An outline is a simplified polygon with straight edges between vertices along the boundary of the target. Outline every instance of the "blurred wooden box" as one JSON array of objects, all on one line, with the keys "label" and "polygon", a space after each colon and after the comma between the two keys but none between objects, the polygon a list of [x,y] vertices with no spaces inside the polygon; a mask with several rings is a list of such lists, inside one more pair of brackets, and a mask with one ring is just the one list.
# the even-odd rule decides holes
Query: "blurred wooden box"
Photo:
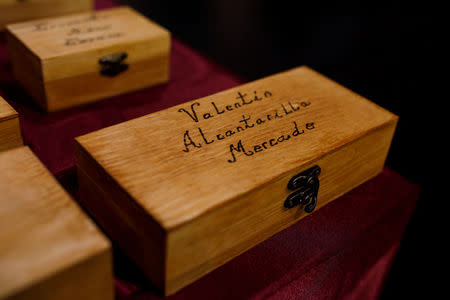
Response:
[{"label": "blurred wooden box", "polygon": [[6,150],[11,148],[18,147],[23,145],[18,114],[0,95],[0,151]]},{"label": "blurred wooden box", "polygon": [[169,81],[169,71],[170,33],[166,30],[128,7],[120,7],[101,11],[40,20],[16,24],[7,26],[8,47],[15,77],[33,97],[44,110],[55,111]]},{"label": "blurred wooden box", "polygon": [[26,146],[0,153],[0,299],[104,299],[113,299],[112,261],[110,243],[52,176]]},{"label": "blurred wooden box", "polygon": [[171,294],[290,225],[360,184],[378,174],[382,169],[397,122],[395,115],[306,67],[298,68],[107,128],[77,138],[78,173],[82,203],[106,231],[142,269],[158,288],[166,294]]},{"label": "blurred wooden box", "polygon": [[41,18],[81,12],[92,10],[93,6],[93,0],[75,0],[77,1],[69,0],[0,0],[0,30],[7,24]]}]

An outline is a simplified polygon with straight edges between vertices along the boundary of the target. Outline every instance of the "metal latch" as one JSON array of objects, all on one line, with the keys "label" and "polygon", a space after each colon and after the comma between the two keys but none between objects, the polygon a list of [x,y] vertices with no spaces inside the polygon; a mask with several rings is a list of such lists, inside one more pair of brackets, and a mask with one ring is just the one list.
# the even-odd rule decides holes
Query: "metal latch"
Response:
[{"label": "metal latch", "polygon": [[320,183],[318,177],[321,172],[321,168],[316,165],[303,172],[292,177],[288,184],[287,188],[290,190],[296,190],[289,195],[286,199],[284,203],[284,207],[288,208],[292,208],[298,205],[305,205],[304,212],[310,213],[314,210],[317,204],[317,197]]},{"label": "metal latch", "polygon": [[99,59],[99,63],[101,67],[100,73],[106,76],[113,77],[119,74],[128,69],[128,64],[122,62],[129,56],[124,52],[119,52],[121,53],[117,53],[105,56]]}]

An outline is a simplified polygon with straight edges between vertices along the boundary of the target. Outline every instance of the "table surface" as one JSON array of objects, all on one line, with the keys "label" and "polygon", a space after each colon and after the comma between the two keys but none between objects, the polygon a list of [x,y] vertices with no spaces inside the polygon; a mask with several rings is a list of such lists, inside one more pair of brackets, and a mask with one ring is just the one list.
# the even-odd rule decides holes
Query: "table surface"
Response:
[{"label": "table surface", "polygon": [[[325,298],[354,299],[374,299],[378,297],[419,194],[419,188],[387,167],[380,175],[350,192],[294,225],[248,251],[168,298],[259,299],[263,298],[280,299],[321,299]],[[40,111],[23,89],[14,81],[6,47],[4,36],[0,35],[0,93],[19,113],[24,141],[47,167],[77,199],[77,188],[75,168],[74,138],[83,134],[239,85],[244,81],[206,58],[176,39],[172,39],[170,83],[103,100],[95,103],[50,114]],[[152,286],[132,262],[116,247],[115,252],[115,290],[117,299],[155,299],[160,298]],[[97,8],[113,7],[114,3],[107,0],[97,1]]]}]

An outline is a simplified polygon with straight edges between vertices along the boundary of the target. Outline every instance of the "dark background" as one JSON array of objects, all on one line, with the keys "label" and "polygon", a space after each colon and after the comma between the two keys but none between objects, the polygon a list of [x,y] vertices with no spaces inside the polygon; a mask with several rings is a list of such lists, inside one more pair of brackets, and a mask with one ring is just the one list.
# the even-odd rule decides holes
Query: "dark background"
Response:
[{"label": "dark background", "polygon": [[393,112],[400,117],[398,126],[387,162],[388,166],[422,187],[422,193],[387,280],[381,299],[429,296],[440,288],[439,278],[446,274],[433,270],[442,266],[441,257],[439,253],[444,235],[438,233],[444,229],[434,223],[440,219],[435,212],[445,208],[442,204],[445,200],[436,188],[439,169],[443,169],[440,142],[445,136],[445,118],[437,117],[445,110],[446,100],[436,92],[443,61],[438,58],[438,18],[431,16],[400,16],[385,8],[392,13],[373,16],[310,16],[311,12],[331,13],[335,8],[326,6],[314,8],[299,6],[297,2],[271,1],[186,1],[180,2],[135,0],[122,2],[132,6],[171,31],[173,35],[238,75],[249,81],[302,65],[307,65]]}]

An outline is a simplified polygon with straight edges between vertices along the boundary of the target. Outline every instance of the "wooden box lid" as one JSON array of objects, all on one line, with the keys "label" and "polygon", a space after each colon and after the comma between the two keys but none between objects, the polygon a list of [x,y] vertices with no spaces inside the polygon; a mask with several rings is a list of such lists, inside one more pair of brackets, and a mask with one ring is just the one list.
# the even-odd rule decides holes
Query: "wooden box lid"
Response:
[{"label": "wooden box lid", "polygon": [[[379,173],[384,163],[397,120],[395,115],[306,67],[301,67],[117,125],[77,138],[79,175],[99,187],[106,196],[100,206],[100,197],[91,197],[92,191],[85,193],[84,205],[95,215],[100,207],[109,211],[107,201],[112,198],[119,207],[137,205],[139,212],[128,212],[127,220],[134,218],[134,229],[153,235],[153,240],[163,244],[164,262],[163,275],[147,274],[167,293],[171,293],[266,238],[305,216],[305,212],[298,208],[286,209],[283,204],[291,191],[287,187],[289,180],[295,175],[315,165],[321,167],[318,208]],[[121,237],[112,230],[108,231],[108,222],[101,220],[115,217],[104,215],[99,217],[100,221],[112,237],[120,242]],[[151,226],[143,222],[141,213],[154,222]],[[166,238],[161,240],[155,238],[159,233]],[[149,230],[154,225],[157,232]]]},{"label": "wooden box lid", "polygon": [[11,0],[0,0],[0,30],[7,24],[17,22],[53,16],[86,11],[92,10],[93,6],[93,0],[79,0],[75,1],[71,0],[35,0],[31,1]]},{"label": "wooden box lid", "polygon": [[113,293],[110,243],[68,195],[26,146],[0,153],[0,299],[113,299]]},{"label": "wooden box lid", "polygon": [[16,147],[23,145],[20,127],[18,114],[0,95],[0,151],[1,151]]},{"label": "wooden box lid", "polygon": [[[91,101],[167,81],[170,40],[170,33],[134,10],[126,6],[93,12],[77,14],[7,25],[8,41],[15,76],[44,108],[51,111]],[[105,68],[111,69],[111,60],[105,61],[115,55],[120,66],[126,64],[128,68],[118,69],[114,72],[105,72]]]}]

